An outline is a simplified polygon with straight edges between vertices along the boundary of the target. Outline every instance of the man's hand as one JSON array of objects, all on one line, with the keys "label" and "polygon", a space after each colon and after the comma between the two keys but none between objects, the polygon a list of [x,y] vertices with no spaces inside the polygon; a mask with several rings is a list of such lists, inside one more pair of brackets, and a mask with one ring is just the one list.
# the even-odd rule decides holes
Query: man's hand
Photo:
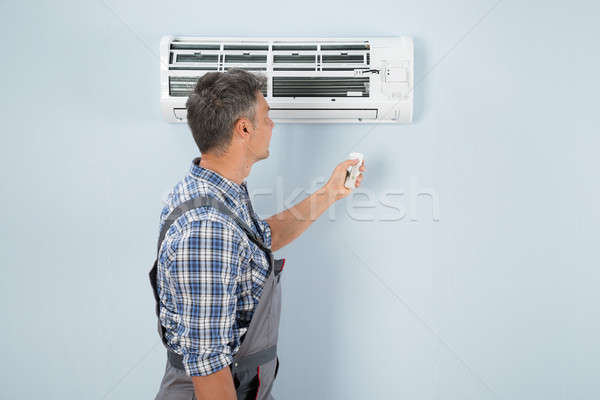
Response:
[{"label": "man's hand", "polygon": [[[344,198],[349,195],[352,190],[345,187],[344,185],[348,168],[357,164],[360,161],[356,159],[351,159],[342,162],[336,166],[330,178],[324,187],[325,192],[333,199],[337,201]],[[359,170],[361,172],[357,178],[355,186],[356,188],[360,186],[363,176],[362,172],[366,171],[365,170],[364,160]]]}]

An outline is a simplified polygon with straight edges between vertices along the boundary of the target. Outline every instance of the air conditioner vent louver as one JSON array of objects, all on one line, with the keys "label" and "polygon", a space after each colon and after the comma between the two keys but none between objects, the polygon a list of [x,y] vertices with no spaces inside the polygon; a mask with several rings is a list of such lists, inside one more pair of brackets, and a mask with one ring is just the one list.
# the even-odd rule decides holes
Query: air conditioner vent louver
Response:
[{"label": "air conditioner vent louver", "polygon": [[273,70],[276,71],[315,71],[315,67],[308,67],[310,68],[304,67],[274,67]]},{"label": "air conditioner vent louver", "polygon": [[322,55],[322,63],[364,63],[364,55],[349,55]]},{"label": "air conditioner vent louver", "polygon": [[342,51],[349,50],[369,50],[370,46],[368,43],[364,43],[366,44],[356,44],[348,45],[344,44],[338,45],[331,45],[325,44],[321,45],[321,50],[338,50]]},{"label": "air conditioner vent louver", "polygon": [[[265,67],[250,67],[230,66],[225,66],[224,69],[226,71],[233,68],[240,69],[242,69],[246,71],[265,71],[268,69]],[[264,95],[267,96],[266,92],[264,92]]]},{"label": "air conditioner vent louver", "polygon": [[207,63],[214,63],[218,62],[218,55],[205,54],[197,53],[192,54],[177,54],[176,58],[176,62],[186,62]]},{"label": "air conditioner vent louver", "polygon": [[218,44],[205,44],[197,43],[199,44],[193,43],[183,43],[173,42],[170,46],[171,51],[172,50],[220,50],[220,45]]},{"label": "air conditioner vent louver", "polygon": [[170,77],[169,82],[169,94],[172,96],[183,97],[187,97],[192,91],[199,77]]},{"label": "air conditioner vent louver", "polygon": [[240,55],[232,54],[225,54],[224,61],[226,63],[267,63],[267,55],[256,55],[244,54]]},{"label": "air conditioner vent louver", "polygon": [[[188,97],[192,92],[195,87],[197,82],[200,77],[169,77],[169,92],[170,96],[179,97]],[[265,88],[262,92],[264,96],[268,95]]]},{"label": "air conditioner vent louver", "polygon": [[273,97],[363,97],[369,95],[369,77],[352,78],[344,77],[273,77]]},{"label": "air conditioner vent louver", "polygon": [[272,46],[272,50],[277,51],[316,51],[318,46],[314,45],[304,45],[300,44],[296,45],[293,44],[289,45],[281,45],[275,44]]},{"label": "air conditioner vent louver", "polygon": [[274,64],[287,63],[316,63],[316,59],[315,55],[274,55],[273,60]]},{"label": "air conditioner vent louver", "polygon": [[217,67],[216,64],[213,66],[202,66],[176,67],[169,67],[169,70],[180,70],[184,71],[191,70],[197,71],[195,70],[213,71],[217,71]]},{"label": "air conditioner vent louver", "polygon": [[225,44],[224,46],[224,50],[250,50],[255,51],[257,50],[262,51],[266,51],[270,48],[268,44],[260,45],[244,45],[246,44],[237,45]]}]

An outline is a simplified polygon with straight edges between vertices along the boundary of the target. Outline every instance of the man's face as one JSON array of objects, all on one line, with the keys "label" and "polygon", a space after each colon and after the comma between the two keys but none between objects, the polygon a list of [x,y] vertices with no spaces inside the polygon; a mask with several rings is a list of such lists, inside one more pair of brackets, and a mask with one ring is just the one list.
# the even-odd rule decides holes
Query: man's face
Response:
[{"label": "man's face", "polygon": [[274,124],[268,115],[270,108],[262,93],[258,92],[258,99],[255,114],[255,120],[254,131],[249,138],[249,148],[258,161],[267,158],[269,155],[269,148],[272,131]]}]

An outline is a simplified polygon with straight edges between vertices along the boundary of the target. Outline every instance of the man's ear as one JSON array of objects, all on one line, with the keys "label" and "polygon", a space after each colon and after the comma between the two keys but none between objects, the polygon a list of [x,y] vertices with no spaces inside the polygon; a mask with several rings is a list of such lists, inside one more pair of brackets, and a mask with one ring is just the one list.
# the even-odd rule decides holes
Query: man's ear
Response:
[{"label": "man's ear", "polygon": [[250,122],[249,120],[245,118],[241,118],[236,124],[243,133],[243,136],[245,136],[249,134],[251,129]]},{"label": "man's ear", "polygon": [[239,133],[242,138],[248,135],[248,129],[246,128],[247,122],[242,119],[238,119],[235,124],[234,127],[234,131],[237,135]]},{"label": "man's ear", "polygon": [[249,120],[245,119],[243,124],[243,128],[242,129],[246,136],[250,134],[252,132],[249,130],[254,129],[254,126]]}]

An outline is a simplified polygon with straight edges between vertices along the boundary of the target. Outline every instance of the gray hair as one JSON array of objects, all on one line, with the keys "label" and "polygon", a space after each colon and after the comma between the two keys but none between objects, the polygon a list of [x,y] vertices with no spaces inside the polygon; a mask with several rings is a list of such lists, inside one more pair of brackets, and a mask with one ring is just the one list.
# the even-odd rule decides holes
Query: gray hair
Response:
[{"label": "gray hair", "polygon": [[258,91],[266,90],[267,78],[264,74],[256,74],[237,68],[222,72],[209,72],[202,76],[198,81],[193,92],[189,96],[186,104],[187,110],[187,121],[195,141],[201,153],[211,150],[222,152],[228,148],[232,138],[234,125],[240,118],[245,117],[255,123],[255,112],[257,101]]}]

